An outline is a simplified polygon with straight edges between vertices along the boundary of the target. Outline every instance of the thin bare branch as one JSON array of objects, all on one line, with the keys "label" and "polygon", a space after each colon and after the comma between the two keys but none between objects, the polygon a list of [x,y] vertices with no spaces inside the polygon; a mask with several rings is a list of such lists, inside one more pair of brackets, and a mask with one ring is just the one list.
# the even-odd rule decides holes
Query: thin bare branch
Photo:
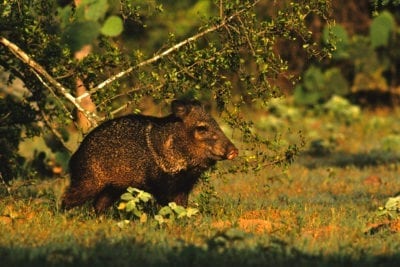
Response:
[{"label": "thin bare branch", "polygon": [[72,95],[70,94],[68,90],[57,81],[39,64],[31,58],[21,49],[15,44],[11,42],[7,39],[0,36],[0,43],[6,47],[18,58],[30,67],[37,77],[39,78],[40,82],[46,86],[46,88],[49,88],[49,85],[43,81],[46,79],[52,87],[56,88],[59,93],[61,94],[69,101],[80,111],[85,114],[91,123],[95,127],[100,119],[95,113],[87,111],[80,105],[80,101]]},{"label": "thin bare branch", "polygon": [[73,117],[71,113],[64,104],[57,96],[54,91],[52,87],[46,83],[40,75],[40,74],[35,71],[36,70],[31,70],[38,79],[50,92],[59,102],[61,106],[64,110],[68,116],[69,118],[73,120]]},{"label": "thin bare branch", "polygon": [[[126,103],[108,113],[112,116],[110,117],[116,116],[114,115],[128,108],[133,102],[134,101],[127,101]],[[137,91],[144,90],[144,88],[135,88],[125,93],[117,95],[110,99],[111,100],[115,99],[116,98],[128,95],[133,92]],[[163,84],[162,84],[151,90],[158,90],[163,87]],[[105,120],[106,118],[107,117],[102,117],[101,120]],[[102,102],[100,105],[103,104]]]},{"label": "thin bare branch", "polygon": [[11,187],[6,183],[3,177],[1,171],[0,174],[0,183],[6,188],[7,192],[12,199],[13,197],[11,191]]},{"label": "thin bare branch", "polygon": [[113,116],[118,113],[128,108],[132,103],[132,101],[127,101],[126,103],[114,110],[110,112],[110,115]]},{"label": "thin bare branch", "polygon": [[219,15],[222,20],[223,18],[223,13],[224,15],[223,6],[223,0],[220,0],[219,3],[219,12],[220,14]]},{"label": "thin bare branch", "polygon": [[41,110],[41,114],[44,121],[47,127],[53,134],[63,146],[69,153],[72,153],[73,151],[66,143],[63,138],[61,133],[54,127],[52,125],[49,118],[48,117],[43,110]]},{"label": "thin bare branch", "polygon": [[239,16],[238,21],[239,21],[241,25],[245,36],[249,47],[251,51],[253,56],[257,55],[256,54],[255,49],[253,47],[252,43],[248,34],[248,31],[246,31],[246,26],[240,17]]}]

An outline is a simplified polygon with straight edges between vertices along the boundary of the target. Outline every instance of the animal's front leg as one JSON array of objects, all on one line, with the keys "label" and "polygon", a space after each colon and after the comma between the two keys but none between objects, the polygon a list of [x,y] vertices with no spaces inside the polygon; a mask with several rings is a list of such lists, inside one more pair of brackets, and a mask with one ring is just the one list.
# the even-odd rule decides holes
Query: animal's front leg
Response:
[{"label": "animal's front leg", "polygon": [[188,198],[189,194],[185,192],[181,192],[183,193],[180,193],[173,198],[173,202],[174,202],[178,205],[180,205],[186,207],[187,207],[188,203]]},{"label": "animal's front leg", "polygon": [[94,202],[94,207],[97,214],[98,214],[102,213],[116,201],[118,200],[120,196],[123,192],[122,190],[115,188],[109,186],[104,189],[96,198]]}]

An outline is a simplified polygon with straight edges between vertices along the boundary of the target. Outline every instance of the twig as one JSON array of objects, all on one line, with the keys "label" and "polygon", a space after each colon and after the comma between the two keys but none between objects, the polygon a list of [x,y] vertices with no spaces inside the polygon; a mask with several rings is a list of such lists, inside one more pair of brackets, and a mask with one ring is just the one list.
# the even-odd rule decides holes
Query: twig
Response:
[{"label": "twig", "polygon": [[255,56],[256,54],[255,49],[254,49],[249,37],[248,32],[246,29],[246,27],[241,18],[239,16],[238,20],[240,23],[244,32],[248,45],[252,53],[252,56]]},{"label": "twig", "polygon": [[57,96],[54,91],[43,79],[37,72],[33,70],[32,72],[34,73],[34,74],[38,79],[50,92],[53,96],[59,100],[60,104],[64,110],[67,114],[69,118],[73,120],[73,117],[71,113],[64,104]]},{"label": "twig", "polygon": [[60,93],[69,101],[80,111],[85,114],[85,115],[91,123],[95,127],[100,119],[95,113],[85,110],[80,104],[80,100],[69,93],[68,90],[57,81],[39,64],[31,58],[22,50],[15,44],[11,42],[7,39],[1,36],[0,37],[0,43],[6,47],[18,58],[30,67],[35,74],[39,79],[39,81],[43,84],[48,88],[48,85],[44,82],[43,77],[50,83],[50,85],[57,89],[59,93]]},{"label": "twig", "polygon": [[70,153],[74,152],[73,151],[72,149],[68,147],[68,146],[64,140],[61,133],[53,127],[52,126],[50,120],[46,115],[43,110],[41,110],[41,114],[45,123],[50,130],[53,134],[61,143],[66,150]]},{"label": "twig", "polygon": [[223,19],[223,12],[224,14],[223,7],[223,0],[220,0],[219,3],[219,13],[220,19]]},{"label": "twig", "polygon": [[[126,103],[119,107],[109,112],[109,115],[111,115],[111,117],[129,107],[134,101],[127,101]],[[133,89],[128,91],[128,92],[121,94],[115,96],[110,99],[111,100],[115,99],[119,97],[126,96],[133,92],[137,91],[144,90],[143,88],[135,88]],[[151,88],[151,90],[158,90],[164,86],[165,85],[161,84],[156,87]],[[108,117],[102,117],[101,120],[104,120]],[[102,103],[98,105],[101,105],[105,103]]]},{"label": "twig", "polygon": [[1,172],[0,173],[0,179],[1,185],[2,183],[5,187],[7,191],[7,192],[11,198],[12,196],[13,198],[11,191],[11,187],[7,185],[7,184],[4,179]]}]

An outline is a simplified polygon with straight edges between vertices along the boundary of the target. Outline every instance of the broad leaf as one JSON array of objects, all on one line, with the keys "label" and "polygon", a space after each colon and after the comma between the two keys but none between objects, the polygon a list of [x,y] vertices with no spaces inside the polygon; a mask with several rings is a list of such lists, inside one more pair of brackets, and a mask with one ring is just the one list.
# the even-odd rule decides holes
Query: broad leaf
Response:
[{"label": "broad leaf", "polygon": [[371,43],[374,48],[376,48],[382,46],[387,46],[389,42],[390,38],[390,35],[393,30],[395,26],[395,21],[392,15],[388,12],[383,12],[373,20],[370,29],[370,33]]},{"label": "broad leaf", "polygon": [[103,18],[105,15],[108,9],[108,1],[106,0],[98,0],[94,1],[86,1],[84,2],[88,2],[86,6],[82,7],[85,8],[85,18],[88,20],[97,21]]},{"label": "broad leaf", "polygon": [[123,22],[121,18],[117,16],[111,16],[107,18],[107,19],[100,30],[102,34],[108,36],[113,37],[117,36],[121,34],[123,30]]},{"label": "broad leaf", "polygon": [[70,48],[73,52],[78,51],[85,45],[90,44],[97,38],[100,32],[100,26],[97,22],[91,21],[84,22],[80,22],[74,23],[67,27],[65,31],[63,36],[63,40],[68,44]]},{"label": "broad leaf", "polygon": [[199,211],[197,208],[190,208],[190,207],[186,209],[186,215],[188,218],[192,217],[192,216],[197,214]]},{"label": "broad leaf", "polygon": [[133,199],[134,199],[134,198],[131,193],[123,193],[125,194],[121,195],[120,199],[121,197],[122,200],[129,201]]}]

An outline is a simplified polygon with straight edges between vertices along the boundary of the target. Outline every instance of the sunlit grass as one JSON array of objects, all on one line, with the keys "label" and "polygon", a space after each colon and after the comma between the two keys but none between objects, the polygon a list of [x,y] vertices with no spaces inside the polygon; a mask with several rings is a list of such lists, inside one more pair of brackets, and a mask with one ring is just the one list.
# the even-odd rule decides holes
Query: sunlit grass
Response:
[{"label": "sunlit grass", "polygon": [[[400,134],[400,116],[395,112],[391,114],[364,113],[360,119],[349,125],[334,121],[328,116],[311,117],[303,121],[291,122],[290,126],[293,130],[282,138],[293,138],[292,134],[301,129],[308,142],[304,151],[289,168],[269,167],[256,174],[227,174],[222,177],[214,173],[211,179],[217,195],[211,200],[208,209],[193,218],[161,226],[150,219],[144,223],[134,220],[121,227],[117,225],[123,218],[116,209],[101,216],[95,216],[89,205],[66,212],[59,210],[59,200],[66,183],[65,177],[52,180],[28,182],[23,180],[13,182],[10,195],[3,185],[0,190],[0,257],[5,266],[213,266],[397,266],[400,259],[400,220],[396,218],[378,217],[378,209],[385,204],[386,200],[400,191],[399,167],[400,159],[398,151],[389,151],[382,141],[386,136]],[[310,141],[316,139],[331,140],[332,146],[318,154],[308,153]],[[199,197],[202,186],[198,186],[191,196],[191,202],[193,206]]]}]

